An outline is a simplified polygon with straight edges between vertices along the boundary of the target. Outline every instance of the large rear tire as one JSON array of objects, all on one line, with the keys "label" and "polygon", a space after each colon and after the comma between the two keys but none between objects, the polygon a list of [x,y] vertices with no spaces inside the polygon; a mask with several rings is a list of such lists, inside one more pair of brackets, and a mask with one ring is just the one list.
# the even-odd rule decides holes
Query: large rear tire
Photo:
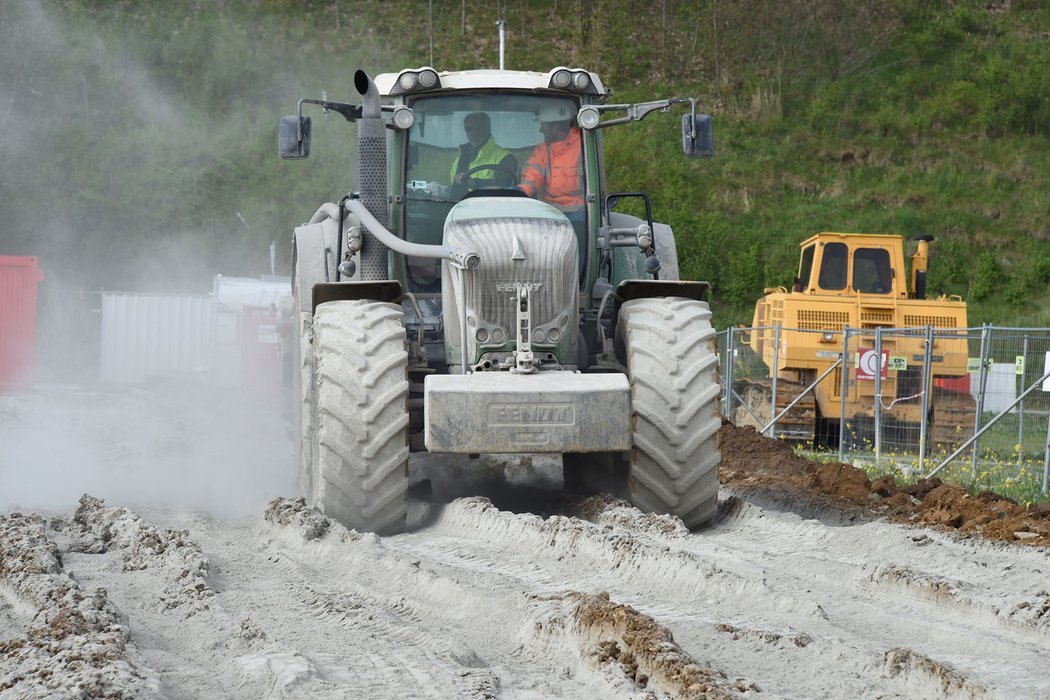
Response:
[{"label": "large rear tire", "polygon": [[292,353],[292,382],[294,394],[293,405],[299,473],[299,483],[302,494],[308,499],[313,499],[312,460],[312,450],[314,418],[313,409],[314,405],[313,388],[315,382],[314,371],[314,355],[311,344],[312,322],[312,314],[302,309],[302,301],[296,287],[293,297],[293,323],[296,335],[291,341]]},{"label": "large rear tire", "polygon": [[403,310],[396,304],[366,300],[333,301],[319,306],[313,320],[313,336],[316,408],[313,447],[313,501],[322,511],[350,528],[390,535],[404,529],[407,510],[408,464],[408,403],[407,356]]},{"label": "large rear tire", "polygon": [[717,510],[719,452],[718,443],[721,421],[719,410],[718,358],[714,348],[715,334],[710,322],[711,313],[706,303],[682,298],[653,298],[629,301],[620,308],[620,326],[631,388],[634,431],[628,490],[632,504],[644,511],[678,515],[689,528],[699,527],[713,518]]}]

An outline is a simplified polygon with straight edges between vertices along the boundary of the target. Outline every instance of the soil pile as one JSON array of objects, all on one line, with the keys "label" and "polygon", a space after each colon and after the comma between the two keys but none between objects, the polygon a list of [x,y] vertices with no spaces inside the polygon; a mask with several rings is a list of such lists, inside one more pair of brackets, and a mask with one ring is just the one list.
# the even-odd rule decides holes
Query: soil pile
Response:
[{"label": "soil pile", "polygon": [[989,491],[974,497],[957,485],[944,483],[938,478],[922,479],[914,485],[899,486],[890,475],[871,480],[863,470],[841,462],[817,463],[795,454],[787,443],[758,434],[753,427],[738,427],[724,420],[720,434],[721,461],[719,478],[723,484],[742,491],[783,492],[800,495],[833,507],[884,516],[899,522],[940,527],[993,540],[1050,546],[1050,509],[1044,504],[1035,504],[1028,510],[1009,498]]}]

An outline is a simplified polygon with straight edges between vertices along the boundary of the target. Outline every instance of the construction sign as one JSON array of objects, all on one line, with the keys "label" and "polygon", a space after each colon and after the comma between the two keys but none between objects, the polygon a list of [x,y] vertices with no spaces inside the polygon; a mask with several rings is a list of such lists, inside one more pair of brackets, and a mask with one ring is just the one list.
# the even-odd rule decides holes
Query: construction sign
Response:
[{"label": "construction sign", "polygon": [[874,381],[876,372],[879,372],[881,379],[888,379],[888,366],[889,354],[887,350],[882,350],[881,355],[872,349],[860,350],[858,357],[856,367],[856,380]]}]

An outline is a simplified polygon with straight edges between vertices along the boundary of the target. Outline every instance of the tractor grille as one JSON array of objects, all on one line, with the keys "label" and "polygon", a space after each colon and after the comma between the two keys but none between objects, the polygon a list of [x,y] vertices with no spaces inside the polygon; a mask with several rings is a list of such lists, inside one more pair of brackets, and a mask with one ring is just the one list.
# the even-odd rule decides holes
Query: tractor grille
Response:
[{"label": "tractor grille", "polygon": [[[572,225],[564,218],[507,217],[503,218],[474,218],[448,222],[445,233],[445,244],[474,251],[480,255],[481,265],[476,271],[466,273],[465,294],[470,339],[469,344],[474,346],[473,335],[477,328],[489,327],[492,340],[492,329],[501,328],[509,342],[515,339],[516,314],[514,300],[515,284],[530,284],[531,320],[533,329],[550,324],[558,326],[563,337],[576,333],[578,309],[577,241]],[[460,303],[456,297],[457,275],[445,262],[444,279],[450,282],[443,285],[445,316],[449,341],[457,347],[460,343]]]}]

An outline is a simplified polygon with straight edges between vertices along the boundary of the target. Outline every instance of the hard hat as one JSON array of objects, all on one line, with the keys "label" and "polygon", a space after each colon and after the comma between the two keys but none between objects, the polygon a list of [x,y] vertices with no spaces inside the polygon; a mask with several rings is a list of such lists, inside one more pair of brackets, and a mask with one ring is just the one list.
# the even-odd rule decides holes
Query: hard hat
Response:
[{"label": "hard hat", "polygon": [[554,122],[567,121],[573,118],[573,114],[569,107],[566,103],[549,102],[541,105],[539,110],[538,121],[543,122]]}]

